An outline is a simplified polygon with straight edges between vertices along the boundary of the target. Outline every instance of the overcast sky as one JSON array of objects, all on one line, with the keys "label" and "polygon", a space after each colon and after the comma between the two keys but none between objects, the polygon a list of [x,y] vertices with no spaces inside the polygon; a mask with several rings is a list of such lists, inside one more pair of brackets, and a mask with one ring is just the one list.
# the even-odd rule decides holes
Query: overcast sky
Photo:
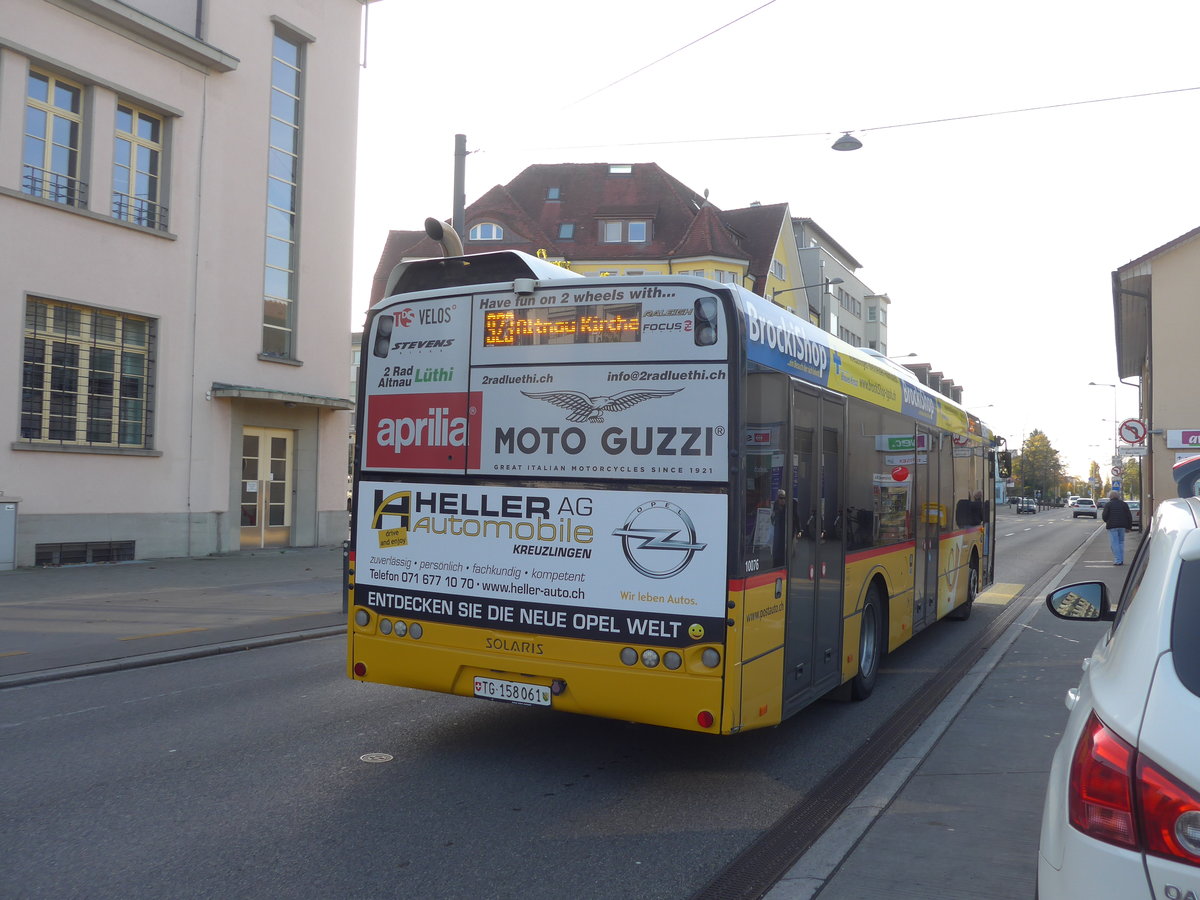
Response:
[{"label": "overcast sky", "polygon": [[[538,162],[654,162],[723,209],[787,201],[794,215],[814,218],[864,266],[857,273],[872,291],[891,297],[889,355],[915,353],[964,387],[964,402],[1015,447],[1034,429],[1045,431],[1072,474],[1083,476],[1093,458],[1108,472],[1116,420],[1137,414],[1135,387],[1088,387],[1090,381],[1117,384],[1110,277],[1113,270],[1199,225],[1200,89],[1195,60],[1200,2],[1027,0],[982,5],[955,0],[773,0],[678,0],[609,0],[601,5],[525,0],[416,4],[387,0],[371,5],[360,101],[353,327],[360,329],[379,255],[389,229],[420,230],[425,216],[451,217],[454,134],[467,134],[466,203]],[[1003,115],[983,114],[1164,91],[1175,93]],[[850,129],[865,143],[855,152],[833,152],[831,141]]]}]

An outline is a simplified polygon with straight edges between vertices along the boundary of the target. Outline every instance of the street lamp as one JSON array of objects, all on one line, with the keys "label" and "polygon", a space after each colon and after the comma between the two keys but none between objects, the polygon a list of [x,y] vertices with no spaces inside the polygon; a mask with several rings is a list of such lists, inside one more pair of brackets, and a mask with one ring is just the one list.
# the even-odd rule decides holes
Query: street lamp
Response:
[{"label": "street lamp", "polygon": [[827,291],[829,286],[844,283],[844,279],[840,277],[836,277],[832,279],[827,279],[820,282],[782,289],[775,289],[772,293],[772,301],[778,295],[786,292],[802,290],[813,287],[824,287]]},{"label": "street lamp", "polygon": [[1110,383],[1100,383],[1092,381],[1087,384],[1090,386],[1106,386],[1112,388],[1113,392],[1113,404],[1114,410],[1112,423],[1113,429],[1113,453],[1112,464],[1115,465],[1118,457],[1117,442],[1117,431],[1118,427],[1117,418],[1117,385]]}]

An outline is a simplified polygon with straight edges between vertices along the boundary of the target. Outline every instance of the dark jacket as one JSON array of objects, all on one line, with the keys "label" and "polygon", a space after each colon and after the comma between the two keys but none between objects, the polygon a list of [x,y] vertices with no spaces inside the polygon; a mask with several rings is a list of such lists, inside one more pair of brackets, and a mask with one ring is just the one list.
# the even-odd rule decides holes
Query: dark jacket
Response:
[{"label": "dark jacket", "polygon": [[1105,507],[1102,514],[1102,518],[1108,530],[1117,529],[1131,529],[1133,524],[1131,512],[1126,502],[1120,499],[1112,499]]}]

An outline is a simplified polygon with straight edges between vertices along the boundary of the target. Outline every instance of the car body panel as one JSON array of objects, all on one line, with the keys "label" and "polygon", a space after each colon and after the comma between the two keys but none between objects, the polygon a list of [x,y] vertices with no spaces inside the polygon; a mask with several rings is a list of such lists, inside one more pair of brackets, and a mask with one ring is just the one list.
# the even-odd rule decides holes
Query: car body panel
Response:
[{"label": "car body panel", "polygon": [[[1200,499],[1167,501],[1159,505],[1152,528],[1134,556],[1121,597],[1109,599],[1118,604],[1115,621],[1105,627],[1084,670],[1063,735],[1053,757],[1043,813],[1038,868],[1039,900],[1111,897],[1125,899],[1200,896],[1200,867],[1107,844],[1074,829],[1068,819],[1069,781],[1072,758],[1088,719],[1093,712],[1112,732],[1174,778],[1195,791],[1200,789],[1200,698],[1179,679],[1173,663],[1172,620],[1176,602],[1200,603],[1198,591],[1176,591],[1182,559],[1200,559]],[[1200,636],[1184,652],[1196,652]]]},{"label": "car body panel", "polygon": [[[1147,705],[1139,741],[1139,751],[1178,779],[1192,777],[1189,787],[1200,791],[1200,768],[1196,764],[1197,750],[1200,746],[1200,699],[1183,685],[1176,674],[1172,654],[1168,653],[1161,657]],[[1178,897],[1186,897],[1189,891],[1200,899],[1200,867],[1147,854],[1145,860],[1149,878],[1156,892],[1153,896],[1173,896],[1167,890],[1168,886],[1176,888]]]}]

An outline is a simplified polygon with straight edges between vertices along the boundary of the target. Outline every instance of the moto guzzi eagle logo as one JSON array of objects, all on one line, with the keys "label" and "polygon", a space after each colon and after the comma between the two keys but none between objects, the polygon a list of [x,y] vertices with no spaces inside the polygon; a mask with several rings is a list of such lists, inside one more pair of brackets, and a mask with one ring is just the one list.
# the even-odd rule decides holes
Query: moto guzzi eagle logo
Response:
[{"label": "moto guzzi eagle logo", "polygon": [[637,389],[624,391],[611,395],[590,396],[580,391],[570,390],[561,390],[541,392],[520,392],[529,398],[541,400],[570,411],[566,421],[571,422],[604,423],[603,413],[623,411],[650,399],[665,397],[676,394],[684,388],[672,389]]}]

